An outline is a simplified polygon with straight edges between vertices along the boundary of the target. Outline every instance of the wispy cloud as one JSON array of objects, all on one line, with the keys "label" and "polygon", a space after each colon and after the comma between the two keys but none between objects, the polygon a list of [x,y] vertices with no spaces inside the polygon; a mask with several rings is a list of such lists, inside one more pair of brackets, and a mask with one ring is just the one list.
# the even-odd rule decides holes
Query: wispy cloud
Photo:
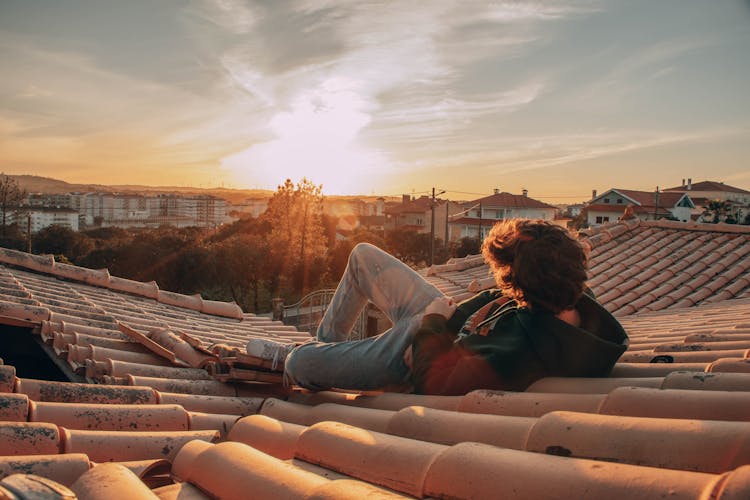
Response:
[{"label": "wispy cloud", "polygon": [[504,1],[488,1],[487,17],[495,21],[504,22],[515,22],[529,20],[555,20],[565,18],[572,15],[587,14],[600,10],[599,2],[593,1],[563,2],[549,1],[551,2],[526,2]]},{"label": "wispy cloud", "polygon": [[468,143],[462,153],[447,156],[431,165],[455,168],[467,164],[483,168],[491,168],[495,174],[516,174],[533,170],[542,170],[594,159],[600,159],[621,154],[665,146],[683,144],[708,143],[727,138],[738,138],[748,133],[748,128],[721,128],[717,129],[692,131],[688,130],[637,130],[530,136],[517,136],[496,141],[494,150],[488,148],[488,144],[478,141]]},{"label": "wispy cloud", "polygon": [[188,12],[234,34],[245,34],[251,31],[261,17],[259,11],[251,7],[248,3],[241,0],[194,0],[188,8]]},{"label": "wispy cloud", "polygon": [[[259,173],[285,175],[306,169],[312,175],[345,157],[342,180],[350,173],[405,179],[441,169],[448,174],[458,168],[473,172],[468,178],[500,172],[521,172],[524,176],[651,150],[665,151],[713,140],[719,132],[740,129],[747,124],[746,90],[750,75],[741,63],[748,32],[738,20],[726,36],[722,26],[733,21],[734,8],[690,4],[712,14],[705,19],[669,3],[643,10],[650,2],[499,0],[407,2],[367,2],[356,0],[305,0],[293,1],[195,0],[164,2],[145,12],[138,2],[85,11],[90,18],[80,22],[87,2],[73,0],[65,9],[50,1],[49,9],[9,8],[0,1],[0,57],[9,64],[0,81],[0,124],[3,159],[18,165],[47,164],[103,166],[146,165],[153,171],[189,173],[205,179],[221,175],[216,166],[231,163],[244,172],[248,184],[259,184]],[[700,75],[702,64],[712,69]]]},{"label": "wispy cloud", "polygon": [[469,129],[475,120],[481,117],[501,113],[509,113],[524,105],[531,103],[542,93],[544,86],[540,81],[532,81],[506,91],[475,95],[471,99],[454,97],[447,95],[428,95],[422,94],[418,97],[411,98],[392,106],[387,110],[377,114],[377,129],[371,133],[394,143],[417,141],[440,141],[450,137],[455,137],[458,131]]}]

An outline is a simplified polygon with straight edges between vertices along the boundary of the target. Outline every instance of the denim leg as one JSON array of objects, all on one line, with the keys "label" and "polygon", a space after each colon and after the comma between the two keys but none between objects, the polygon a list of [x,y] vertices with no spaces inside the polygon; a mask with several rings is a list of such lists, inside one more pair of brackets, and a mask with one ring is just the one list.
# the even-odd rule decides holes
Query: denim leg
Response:
[{"label": "denim leg", "polygon": [[293,383],[311,390],[323,390],[333,388],[356,390],[375,390],[390,386],[403,384],[408,378],[409,370],[403,361],[403,354],[412,341],[413,337],[421,322],[422,313],[397,321],[389,330],[377,336],[360,340],[333,342],[310,342],[300,345],[290,353],[285,362],[285,374]]},{"label": "denim leg", "polygon": [[[406,382],[409,371],[403,360],[403,355],[420,325],[424,310],[433,300],[444,295],[414,271],[396,258],[372,245],[364,243],[356,246],[351,252],[346,270],[318,329],[317,340],[299,346],[290,353],[285,362],[285,374],[293,382],[303,387],[314,390],[334,388],[357,390],[373,390]],[[389,330],[377,336],[360,340],[345,341],[357,318],[369,299],[389,318],[393,325]]]},{"label": "denim leg", "polygon": [[358,316],[369,300],[385,314],[394,325],[405,319],[420,313],[435,299],[443,294],[404,263],[386,252],[370,244],[360,242],[351,252],[347,266],[343,276],[317,330],[317,340],[325,342],[337,342],[346,340]]}]

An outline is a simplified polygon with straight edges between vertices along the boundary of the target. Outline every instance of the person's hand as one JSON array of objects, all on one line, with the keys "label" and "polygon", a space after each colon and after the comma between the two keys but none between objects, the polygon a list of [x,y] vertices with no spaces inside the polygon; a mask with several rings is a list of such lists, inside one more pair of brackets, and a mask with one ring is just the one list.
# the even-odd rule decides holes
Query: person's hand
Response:
[{"label": "person's hand", "polygon": [[457,306],[451,298],[443,296],[435,299],[427,306],[424,312],[425,315],[432,314],[437,314],[449,319],[453,314]]}]

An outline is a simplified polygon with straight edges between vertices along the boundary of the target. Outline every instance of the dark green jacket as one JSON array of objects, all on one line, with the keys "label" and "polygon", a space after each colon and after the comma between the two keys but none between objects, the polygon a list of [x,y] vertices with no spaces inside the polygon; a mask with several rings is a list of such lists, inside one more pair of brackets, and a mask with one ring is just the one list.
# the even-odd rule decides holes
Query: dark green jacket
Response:
[{"label": "dark green jacket", "polygon": [[575,304],[582,320],[579,328],[557,318],[549,311],[519,307],[515,301],[510,301],[488,316],[484,322],[492,326],[487,336],[459,333],[470,316],[484,305],[502,296],[500,290],[488,290],[460,303],[450,320],[438,315],[426,315],[414,339],[412,377],[416,392],[424,394],[464,394],[475,389],[523,391],[535,381],[546,376],[599,377],[608,375],[616,361],[627,347],[627,334],[617,320],[597,302],[589,291]]}]

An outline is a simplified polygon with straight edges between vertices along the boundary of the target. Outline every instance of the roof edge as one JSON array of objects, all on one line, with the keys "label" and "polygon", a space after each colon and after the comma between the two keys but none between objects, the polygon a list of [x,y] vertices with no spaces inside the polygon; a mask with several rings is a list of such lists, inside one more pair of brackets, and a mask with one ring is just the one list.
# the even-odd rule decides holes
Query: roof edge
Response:
[{"label": "roof edge", "polygon": [[156,282],[143,282],[112,276],[107,269],[95,270],[56,261],[53,255],[36,255],[8,248],[0,248],[0,263],[53,276],[57,278],[81,282],[85,284],[153,299],[159,302],[211,315],[243,320],[243,310],[234,302],[225,302],[204,300],[199,294],[189,296],[175,292],[169,292],[160,290]]}]

